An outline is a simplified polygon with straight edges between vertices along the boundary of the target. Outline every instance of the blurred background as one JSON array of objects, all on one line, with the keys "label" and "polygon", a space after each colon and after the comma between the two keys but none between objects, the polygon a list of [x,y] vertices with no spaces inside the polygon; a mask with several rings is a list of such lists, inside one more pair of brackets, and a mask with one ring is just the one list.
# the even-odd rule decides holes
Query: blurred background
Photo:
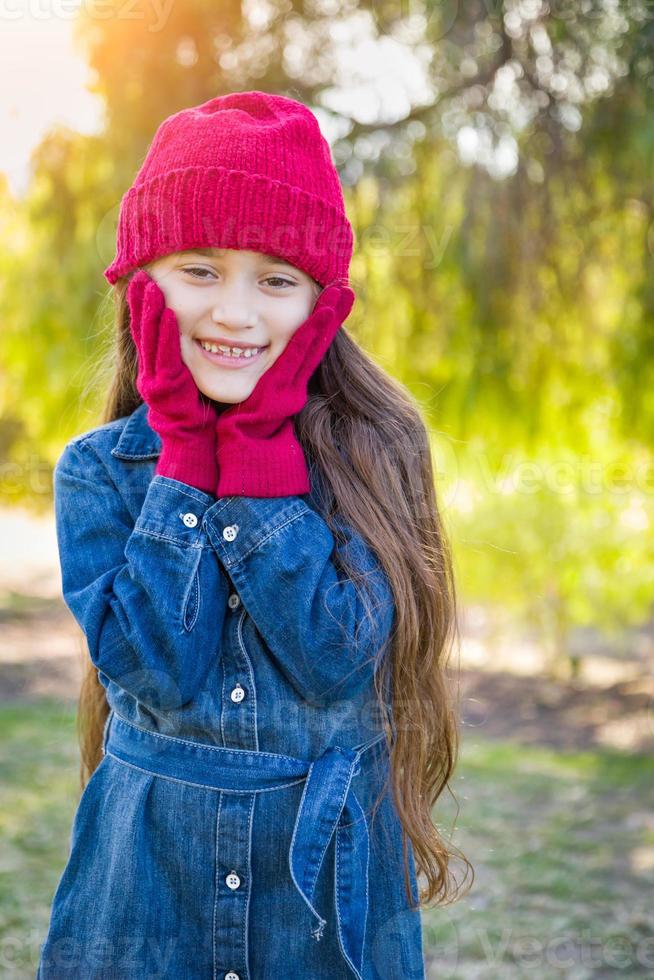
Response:
[{"label": "blurred background", "polygon": [[347,326],[371,355],[414,393],[431,436],[442,512],[451,539],[463,610],[460,673],[462,750],[452,792],[437,804],[435,820],[475,866],[476,882],[455,905],[423,912],[429,978],[588,978],[654,976],[654,707],[651,671],[654,649],[654,10],[646,0],[475,0],[344,2],[162,0],[158,2],[15,0],[0,4],[0,759],[4,800],[0,814],[0,977],[33,978],[56,884],[64,866],[79,789],[75,710],[85,646],[62,599],[52,509],[52,468],[68,438],[97,425],[111,372],[112,300],[101,270],[113,259],[119,204],[159,123],[173,112],[227,92],[257,88],[289,95],[310,105],[333,149],[356,238],[351,273],[358,299]]}]

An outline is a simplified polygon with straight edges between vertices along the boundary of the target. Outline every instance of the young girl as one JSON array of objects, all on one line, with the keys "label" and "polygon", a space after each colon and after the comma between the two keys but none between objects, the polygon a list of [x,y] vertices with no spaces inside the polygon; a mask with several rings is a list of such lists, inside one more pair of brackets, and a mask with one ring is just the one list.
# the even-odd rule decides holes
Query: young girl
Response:
[{"label": "young girl", "polygon": [[342,327],[355,299],[347,280],[353,239],[330,150],[311,111],[291,98],[252,91],[218,97],[164,119],[121,206],[116,258],[104,275],[115,288],[117,311],[116,372],[104,423],[68,442],[54,470],[55,508],[64,598],[84,632],[91,656],[80,700],[83,790],[73,824],[68,861],[56,890],[37,978],[218,980],[424,978],[420,905],[451,896],[447,850],[430,813],[456,765],[457,732],[444,661],[457,629],[452,567],[437,508],[427,433],[410,395],[369,359]]}]

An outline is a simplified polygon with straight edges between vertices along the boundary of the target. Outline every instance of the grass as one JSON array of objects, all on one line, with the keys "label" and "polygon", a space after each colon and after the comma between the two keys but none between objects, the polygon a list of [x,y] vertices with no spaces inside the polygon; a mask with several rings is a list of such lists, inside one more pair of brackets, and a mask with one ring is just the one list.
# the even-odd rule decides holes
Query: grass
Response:
[{"label": "grass", "polygon": [[[589,978],[654,976],[654,815],[653,811],[654,759],[611,751],[564,752],[507,741],[499,743],[464,735],[461,759],[453,785],[455,801],[448,797],[436,805],[438,829],[474,864],[475,879],[469,892],[453,905],[424,910],[425,946],[430,965],[430,978],[513,980],[519,978],[582,980]],[[455,862],[458,881],[463,878],[463,864]],[[450,827],[459,803],[454,838]]]},{"label": "grass", "polygon": [[0,784],[2,788],[2,802],[0,806],[0,837],[2,844],[0,863],[0,976],[5,980],[16,980],[35,976],[41,946],[47,930],[50,902],[66,860],[69,836],[78,796],[78,759],[74,709],[50,700],[24,705],[18,702],[0,707]]},{"label": "grass", "polygon": [[[457,819],[453,842],[475,866],[473,888],[452,905],[422,912],[429,980],[514,980],[535,977],[539,980],[654,976],[654,814],[653,809],[654,759],[607,751],[568,753],[516,743],[485,740],[464,731],[462,754],[453,784],[454,800],[446,793],[437,804],[435,815],[440,831],[450,840],[452,820]],[[78,762],[74,707],[45,700],[24,705],[16,703],[0,708],[0,774],[4,797],[0,813],[0,833],[3,844],[0,865],[0,976],[9,980],[33,979],[49,918],[50,903],[66,860],[70,830],[78,799]],[[455,861],[454,872],[460,881],[464,867]]]}]

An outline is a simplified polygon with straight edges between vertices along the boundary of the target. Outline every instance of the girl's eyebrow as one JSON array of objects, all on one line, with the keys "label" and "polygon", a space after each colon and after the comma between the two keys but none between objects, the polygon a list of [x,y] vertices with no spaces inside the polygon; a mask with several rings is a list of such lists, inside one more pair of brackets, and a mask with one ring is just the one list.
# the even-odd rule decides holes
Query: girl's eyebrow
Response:
[{"label": "girl's eyebrow", "polygon": [[[179,254],[185,255],[188,254],[198,254],[213,258],[218,257],[224,254],[225,250],[209,248],[202,248],[198,247],[181,251]],[[271,263],[284,265],[291,269],[295,268],[292,264],[281,258],[276,256],[272,256],[259,252],[254,253],[263,261],[266,261]]]}]

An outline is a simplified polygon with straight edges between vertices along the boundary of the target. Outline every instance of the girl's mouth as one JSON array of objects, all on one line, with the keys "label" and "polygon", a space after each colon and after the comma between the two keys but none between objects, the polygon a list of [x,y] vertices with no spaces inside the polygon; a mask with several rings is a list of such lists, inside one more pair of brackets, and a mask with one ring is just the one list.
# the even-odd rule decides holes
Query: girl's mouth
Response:
[{"label": "girl's mouth", "polygon": [[219,352],[215,353],[204,349],[199,340],[194,339],[194,343],[198,348],[201,354],[210,361],[217,365],[224,366],[231,369],[238,369],[246,367],[258,361],[266,350],[268,345],[258,349],[257,353],[247,356],[243,353],[239,355],[229,355]]}]

